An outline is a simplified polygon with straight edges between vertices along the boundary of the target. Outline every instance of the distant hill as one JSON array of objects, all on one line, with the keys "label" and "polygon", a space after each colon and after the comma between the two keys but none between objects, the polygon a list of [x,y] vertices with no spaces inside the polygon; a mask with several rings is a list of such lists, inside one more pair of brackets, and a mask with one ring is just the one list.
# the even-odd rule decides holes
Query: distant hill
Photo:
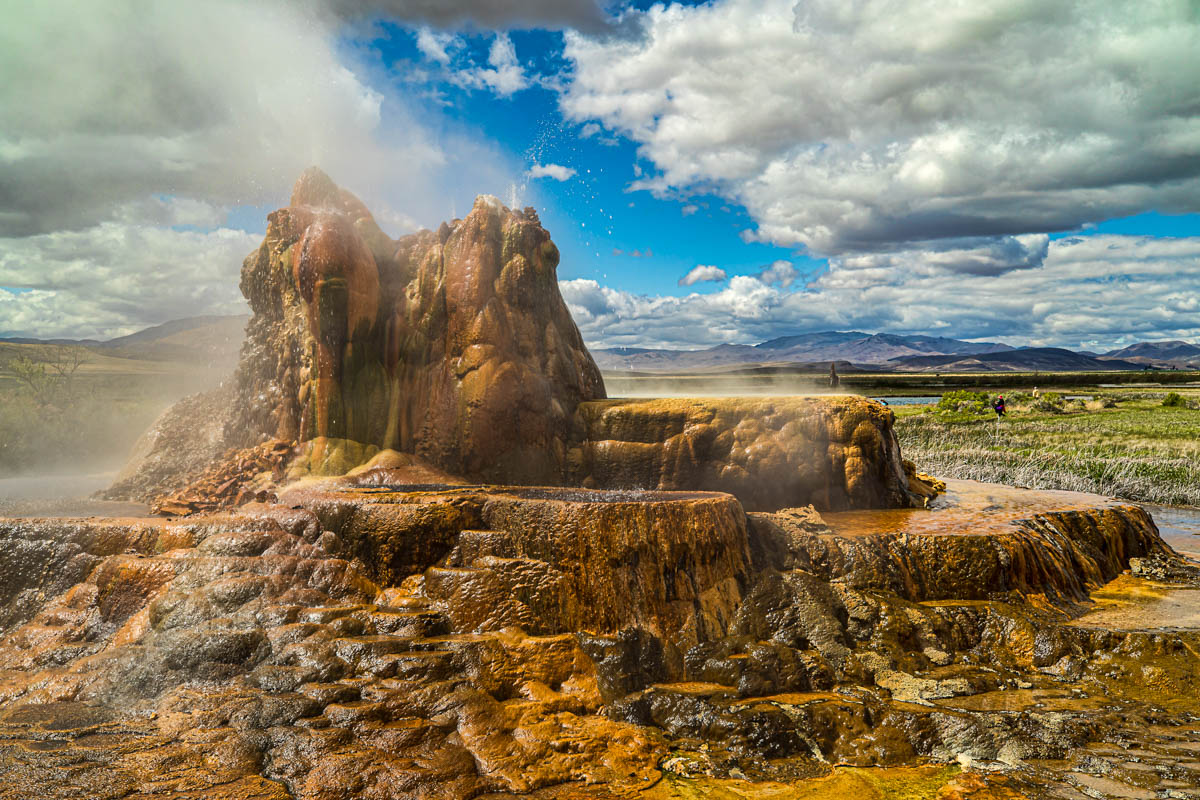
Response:
[{"label": "distant hill", "polygon": [[175,320],[107,341],[58,339],[46,340],[13,337],[0,339],[0,342],[15,344],[66,344],[83,346],[108,356],[119,358],[156,361],[185,362],[200,368],[231,369],[235,365],[244,337],[244,331],[248,315],[230,316],[201,316]]},{"label": "distant hill", "polygon": [[1142,342],[1105,353],[1102,358],[1113,358],[1131,361],[1135,363],[1170,368],[1200,368],[1200,346],[1179,340],[1168,340],[1166,341]]},{"label": "distant hill", "polygon": [[681,371],[740,365],[843,361],[862,366],[883,366],[897,358],[913,356],[1005,352],[1014,349],[1007,345],[989,342],[977,343],[938,337],[829,331],[776,338],[757,345],[722,345],[702,350],[691,351],[626,348],[597,349],[592,351],[599,367],[609,370]]},{"label": "distant hill", "polygon": [[227,365],[231,368],[235,364],[245,336],[245,328],[249,316],[204,316],[175,320],[99,344],[99,348],[126,357],[169,361],[199,359],[207,366]]},{"label": "distant hill", "polygon": [[960,354],[905,357],[891,360],[890,364],[896,371],[927,372],[937,371],[952,372],[1098,371],[1121,370],[1144,370],[1144,365],[1119,359],[1102,359],[1060,348],[1022,348],[1001,352],[962,355]]}]

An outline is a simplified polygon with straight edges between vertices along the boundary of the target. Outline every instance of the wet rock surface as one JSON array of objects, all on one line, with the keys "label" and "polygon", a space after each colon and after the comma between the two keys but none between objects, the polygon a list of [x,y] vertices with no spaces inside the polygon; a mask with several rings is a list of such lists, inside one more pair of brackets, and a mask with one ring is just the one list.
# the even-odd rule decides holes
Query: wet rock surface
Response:
[{"label": "wet rock surface", "polygon": [[[1197,589],[1140,509],[1085,495],[1042,495],[951,481],[943,509],[894,511],[875,517],[797,509],[748,515],[729,495],[389,484],[386,471],[295,489],[276,504],[250,504],[234,513],[176,520],[0,520],[5,607],[0,666],[0,797],[430,798],[803,797],[1200,797],[1199,629],[1182,613]],[[1182,568],[1147,579],[1127,571],[1131,560],[1148,558]],[[947,563],[946,575],[932,579],[937,558]]]}]

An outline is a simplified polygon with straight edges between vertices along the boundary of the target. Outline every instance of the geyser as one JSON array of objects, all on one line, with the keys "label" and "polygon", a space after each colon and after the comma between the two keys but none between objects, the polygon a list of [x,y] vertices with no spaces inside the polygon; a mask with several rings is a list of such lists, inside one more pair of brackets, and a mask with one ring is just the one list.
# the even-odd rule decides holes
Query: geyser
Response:
[{"label": "geyser", "polygon": [[177,489],[229,448],[251,448],[269,439],[292,443],[298,448],[289,476],[340,475],[386,451],[398,451],[467,481],[643,489],[728,491],[760,510],[813,503],[822,509],[921,505],[899,458],[891,412],[859,398],[805,399],[621,402],[593,405],[605,397],[602,379],[557,288],[558,251],[532,209],[513,212],[491,197],[480,197],[466,218],[395,240],[386,237],[362,203],[314,167],[297,180],[289,206],[271,214],[264,242],[243,264],[241,288],[254,312],[231,391],[186,401],[165,414],[109,497],[146,499]]}]

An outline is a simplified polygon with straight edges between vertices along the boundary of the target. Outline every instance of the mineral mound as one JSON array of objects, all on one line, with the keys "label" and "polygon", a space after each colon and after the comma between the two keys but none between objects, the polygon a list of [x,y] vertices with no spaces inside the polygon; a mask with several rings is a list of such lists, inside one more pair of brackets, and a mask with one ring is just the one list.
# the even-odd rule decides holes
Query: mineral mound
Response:
[{"label": "mineral mound", "polygon": [[[603,381],[558,289],[558,251],[533,210],[511,211],[491,197],[479,197],[466,218],[394,240],[382,232],[362,202],[313,167],[297,180],[289,206],[271,214],[263,244],[243,262],[241,289],[253,311],[238,369],[229,388],[187,401],[164,414],[109,494],[110,498],[152,500],[170,494],[160,508],[210,507],[199,497],[216,486],[204,481],[181,492],[205,472],[232,477],[230,467],[212,465],[270,440],[295,445],[289,477],[343,474],[384,452],[400,452],[463,480],[504,483],[731,492],[756,511],[814,503],[819,509],[920,505],[923,491],[904,471],[888,410],[858,398],[829,401],[778,399],[769,404],[730,401],[591,404],[605,398]],[[258,497],[273,486],[242,493],[254,476],[244,476],[232,498]]]},{"label": "mineral mound", "polygon": [[[232,513],[164,520],[0,520],[0,798],[204,798],[272,800],[584,798],[802,797],[1003,799],[1086,796],[1195,798],[1200,775],[1194,752],[1198,631],[1146,629],[1136,604],[1148,595],[1195,607],[1198,584],[1167,586],[1171,569],[1153,569],[1153,580],[1120,573],[1132,565],[1180,565],[1143,510],[1095,497],[951,482],[944,508],[819,513],[811,508],[747,514],[730,494],[390,483],[397,470],[379,467],[290,489],[274,504],[249,504]],[[1090,595],[1110,598],[1095,611]]]},{"label": "mineral mound", "polygon": [[390,449],[417,454],[438,466],[471,478],[523,482],[552,482],[560,476],[575,409],[580,401],[605,397],[602,380],[558,291],[556,275],[559,252],[531,209],[514,213],[489,196],[479,198],[467,218],[394,241],[385,235],[362,203],[314,168],[299,178],[288,207],[271,214],[264,242],[243,264],[241,287],[253,311],[224,426],[224,445],[244,449],[267,437],[300,443],[324,440],[355,443],[311,449],[310,472],[345,472],[366,452]]}]

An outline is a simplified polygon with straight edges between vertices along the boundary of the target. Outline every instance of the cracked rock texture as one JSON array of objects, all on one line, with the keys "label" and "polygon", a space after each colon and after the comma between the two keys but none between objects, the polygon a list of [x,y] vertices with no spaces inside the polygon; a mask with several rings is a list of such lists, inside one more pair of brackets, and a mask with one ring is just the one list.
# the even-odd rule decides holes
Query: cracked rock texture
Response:
[{"label": "cracked rock texture", "polygon": [[[1195,585],[1160,583],[1185,571],[1108,579],[1138,559],[1177,563],[1141,510],[1096,497],[951,482],[943,508],[820,514],[810,508],[746,515],[730,495],[532,487],[401,485],[390,480],[411,465],[399,464],[295,489],[275,504],[251,504],[234,513],[165,520],[0,520],[1,588],[8,613],[0,630],[0,798],[404,799],[789,797],[936,798],[1199,797],[1195,750],[1200,633],[1194,628],[1154,628],[1178,608],[1200,608]],[[990,541],[997,555],[978,569],[952,568],[936,583],[924,579],[926,559],[981,561]]]}]

